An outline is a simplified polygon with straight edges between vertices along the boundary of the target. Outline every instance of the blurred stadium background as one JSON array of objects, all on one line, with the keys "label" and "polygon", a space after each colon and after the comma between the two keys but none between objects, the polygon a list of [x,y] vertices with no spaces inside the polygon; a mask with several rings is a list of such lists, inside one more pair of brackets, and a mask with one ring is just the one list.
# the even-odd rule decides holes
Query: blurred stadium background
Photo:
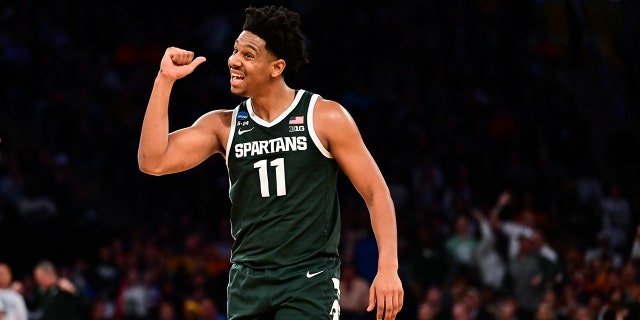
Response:
[{"label": "blurred stadium background", "polygon": [[[401,319],[414,319],[429,287],[436,284],[448,292],[455,277],[437,268],[452,262],[425,257],[426,248],[447,254],[445,243],[454,235],[454,221],[478,208],[488,215],[503,190],[511,191],[514,199],[500,218],[515,221],[523,208],[533,208],[540,230],[560,258],[564,278],[554,286],[561,288],[568,282],[568,266],[578,260],[583,271],[592,269],[584,255],[610,232],[623,238],[610,254],[622,256],[622,265],[639,260],[631,254],[640,202],[638,114],[640,91],[640,6],[637,1],[623,0],[501,0],[393,1],[374,4],[369,1],[205,1],[171,6],[130,1],[24,1],[0,2],[0,53],[2,85],[0,89],[0,259],[11,264],[18,280],[28,281],[34,264],[45,257],[55,262],[66,274],[85,280],[87,295],[115,306],[119,293],[96,275],[101,253],[108,251],[118,276],[108,281],[120,282],[131,268],[150,274],[158,288],[171,282],[184,299],[193,294],[192,276],[205,274],[206,292],[224,307],[226,253],[229,243],[227,179],[223,158],[214,157],[191,171],[164,177],[150,177],[137,170],[136,153],[141,121],[164,47],[177,45],[207,57],[208,61],[175,87],[170,115],[172,129],[187,126],[208,110],[234,107],[240,100],[229,93],[226,61],[244,18],[243,10],[247,5],[282,4],[300,12],[311,61],[289,83],[342,103],[354,116],[393,193],[399,222],[401,271],[408,297]],[[361,199],[344,178],[341,183],[344,229],[343,258],[357,265],[359,275],[369,280],[376,262],[366,258],[369,223]],[[629,218],[612,230],[606,211],[615,185]],[[474,240],[481,240],[477,221],[470,220]],[[499,244],[497,250],[506,258],[506,248]]]}]

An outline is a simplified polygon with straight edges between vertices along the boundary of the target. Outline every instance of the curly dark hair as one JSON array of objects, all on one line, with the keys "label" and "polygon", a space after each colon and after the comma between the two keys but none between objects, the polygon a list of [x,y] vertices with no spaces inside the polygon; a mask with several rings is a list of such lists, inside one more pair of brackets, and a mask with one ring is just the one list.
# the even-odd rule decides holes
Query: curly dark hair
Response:
[{"label": "curly dark hair", "polygon": [[242,29],[255,34],[266,41],[266,48],[278,58],[282,59],[288,64],[284,71],[285,75],[293,71],[297,71],[302,64],[309,62],[307,53],[304,43],[304,36],[300,29],[301,20],[299,14],[280,6],[266,6],[259,8],[253,7],[249,7],[245,9],[246,16],[244,24]]}]

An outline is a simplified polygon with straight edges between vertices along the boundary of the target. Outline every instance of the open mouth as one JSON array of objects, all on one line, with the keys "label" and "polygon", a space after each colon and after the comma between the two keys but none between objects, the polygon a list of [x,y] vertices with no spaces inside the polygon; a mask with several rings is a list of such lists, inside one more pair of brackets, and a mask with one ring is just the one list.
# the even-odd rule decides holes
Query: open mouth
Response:
[{"label": "open mouth", "polygon": [[238,85],[244,80],[244,76],[236,74],[231,74],[231,78],[230,81],[231,85]]}]

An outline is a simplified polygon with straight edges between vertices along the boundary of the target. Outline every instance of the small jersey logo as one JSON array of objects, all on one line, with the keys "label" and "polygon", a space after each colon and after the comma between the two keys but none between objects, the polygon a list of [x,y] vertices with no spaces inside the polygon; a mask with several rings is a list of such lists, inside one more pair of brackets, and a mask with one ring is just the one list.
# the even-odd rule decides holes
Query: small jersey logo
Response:
[{"label": "small jersey logo", "polygon": [[243,111],[239,112],[238,112],[237,116],[237,120],[243,121],[248,119],[249,115],[247,112]]},{"label": "small jersey logo", "polygon": [[238,131],[238,135],[241,135],[254,129],[256,127],[251,127],[253,128],[242,130],[244,129],[239,129]]},{"label": "small jersey logo", "polygon": [[321,271],[313,273],[310,273],[308,270],[306,276],[307,278],[311,278],[316,276],[322,273],[323,272],[325,271],[323,270],[321,270]]}]

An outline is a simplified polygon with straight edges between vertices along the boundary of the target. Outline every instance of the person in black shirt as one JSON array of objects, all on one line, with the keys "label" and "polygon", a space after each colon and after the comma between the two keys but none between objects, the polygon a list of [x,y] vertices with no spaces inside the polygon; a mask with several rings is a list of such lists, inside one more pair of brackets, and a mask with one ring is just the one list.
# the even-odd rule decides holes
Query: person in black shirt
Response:
[{"label": "person in black shirt", "polygon": [[33,307],[31,306],[33,316],[40,320],[84,320],[89,318],[91,307],[91,300],[76,289],[76,286],[68,279],[59,276],[55,266],[50,260],[42,260],[35,265],[33,272],[34,280],[38,287]]}]

